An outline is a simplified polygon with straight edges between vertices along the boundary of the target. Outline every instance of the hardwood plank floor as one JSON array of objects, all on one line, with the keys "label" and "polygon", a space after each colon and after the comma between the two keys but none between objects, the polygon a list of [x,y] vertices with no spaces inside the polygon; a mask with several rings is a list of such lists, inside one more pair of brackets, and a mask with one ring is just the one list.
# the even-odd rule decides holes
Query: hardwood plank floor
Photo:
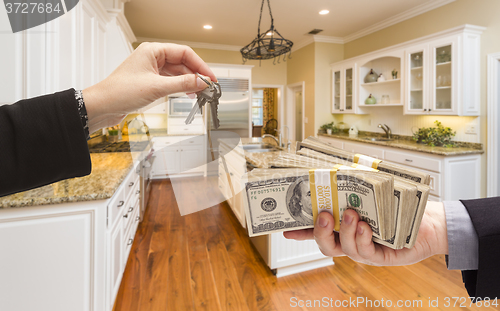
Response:
[{"label": "hardwood plank floor", "polygon": [[[180,216],[170,180],[153,182],[150,202],[143,221],[139,226],[115,303],[114,311],[201,310],[262,310],[266,311],[283,310],[388,310],[393,309],[416,310],[499,310],[494,307],[476,307],[467,300],[464,307],[453,306],[454,300],[450,299],[451,307],[446,307],[446,297],[468,297],[462,283],[460,271],[447,271],[443,256],[435,256],[414,265],[399,267],[375,267],[359,264],[346,257],[334,258],[335,265],[280,278],[275,277],[255,249],[226,202],[196,213]],[[348,302],[360,298],[372,300],[372,306],[367,302],[354,306]],[[375,307],[383,299],[386,303],[389,299],[394,306]],[[396,304],[400,300],[414,305],[398,308]],[[190,180],[186,180],[186,194],[193,193],[189,189]],[[429,305],[437,299],[438,303],[436,309]],[[192,194],[193,200],[205,200]],[[326,308],[325,300],[332,305]]]}]

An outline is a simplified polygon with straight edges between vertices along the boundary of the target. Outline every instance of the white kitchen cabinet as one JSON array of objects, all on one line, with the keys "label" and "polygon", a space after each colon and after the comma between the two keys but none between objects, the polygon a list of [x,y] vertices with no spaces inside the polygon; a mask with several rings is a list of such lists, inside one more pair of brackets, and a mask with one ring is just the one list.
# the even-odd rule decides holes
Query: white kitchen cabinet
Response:
[{"label": "white kitchen cabinet", "polygon": [[157,137],[153,138],[156,159],[153,164],[152,175],[154,179],[203,175],[205,174],[205,166],[206,152],[204,136],[179,136]]},{"label": "white kitchen cabinet", "polygon": [[106,237],[106,210],[104,201],[89,201],[73,203],[6,209],[0,209],[0,277],[0,310],[23,310],[56,311],[76,310],[80,311],[103,310],[105,305]]},{"label": "white kitchen cabinet", "polygon": [[251,68],[254,66],[246,65],[238,65],[226,64],[208,63],[209,67],[217,78],[235,78],[251,79]]},{"label": "white kitchen cabinet", "polygon": [[355,82],[357,79],[357,72],[356,63],[343,63],[337,66],[332,66],[332,113],[339,114],[348,114],[356,112],[354,104],[357,99],[357,86]]},{"label": "white kitchen cabinet", "polygon": [[108,280],[107,285],[107,291],[106,298],[107,296],[106,306],[107,306],[106,310],[111,310],[113,305],[121,283],[123,273],[123,269],[122,256],[124,246],[123,243],[124,237],[122,221],[118,221],[115,226],[108,234],[107,240],[108,242],[107,255],[108,259],[107,268],[107,276]]},{"label": "white kitchen cabinet", "polygon": [[424,172],[430,175],[431,179],[430,184],[432,200],[437,201],[444,201],[464,199],[472,199],[480,197],[480,178],[481,154],[471,154],[448,156],[438,155],[422,152],[418,152],[384,146],[345,140],[334,138],[319,136],[319,139],[333,146],[352,152],[368,155],[384,161],[389,161],[416,169]]},{"label": "white kitchen cabinet", "polygon": [[479,56],[480,48],[480,36],[484,28],[475,26],[466,25],[447,35],[426,40],[420,43],[408,46],[405,53],[406,65],[406,91],[405,114],[478,116],[480,112],[480,60]]}]

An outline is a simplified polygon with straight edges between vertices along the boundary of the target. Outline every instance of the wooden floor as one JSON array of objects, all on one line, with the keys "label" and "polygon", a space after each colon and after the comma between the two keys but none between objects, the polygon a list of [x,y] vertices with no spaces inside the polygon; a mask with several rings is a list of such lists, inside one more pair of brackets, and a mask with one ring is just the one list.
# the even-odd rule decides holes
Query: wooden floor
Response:
[{"label": "wooden floor", "polygon": [[[144,220],[139,227],[131,252],[115,304],[114,311],[199,310],[382,310],[388,309],[421,310],[439,309],[428,307],[433,300],[441,310],[498,310],[494,307],[470,307],[469,300],[461,299],[467,307],[459,308],[460,300],[453,309],[454,301],[451,297],[467,297],[459,271],[447,271],[443,256],[435,256],[415,265],[400,267],[372,267],[356,263],[345,257],[335,259],[335,265],[277,279],[268,268],[250,242],[245,232],[226,203],[192,214],[181,217],[178,210],[170,181],[165,180],[153,183],[150,202]],[[331,303],[333,307],[322,306],[316,301],[316,307],[307,307],[308,299],[311,304],[316,300]],[[356,305],[346,303],[357,299],[372,300],[372,308],[367,302]],[[392,308],[375,307],[383,302],[389,300],[393,304]],[[400,300],[415,307],[397,308],[396,303]],[[194,200],[203,200],[207,198],[192,195]],[[450,298],[450,307],[446,307],[446,296]],[[188,181],[185,192],[189,192]]]}]

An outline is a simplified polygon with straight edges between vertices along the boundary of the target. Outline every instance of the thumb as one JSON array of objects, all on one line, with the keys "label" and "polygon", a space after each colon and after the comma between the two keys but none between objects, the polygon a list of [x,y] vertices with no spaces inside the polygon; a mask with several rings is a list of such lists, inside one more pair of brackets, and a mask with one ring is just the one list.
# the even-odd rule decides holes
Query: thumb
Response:
[{"label": "thumb", "polygon": [[[186,75],[172,76],[158,76],[161,80],[160,87],[162,91],[166,93],[165,95],[176,93],[195,93],[203,90],[208,86],[205,82],[194,74],[184,74]],[[207,81],[211,81],[209,77],[204,77]]]}]

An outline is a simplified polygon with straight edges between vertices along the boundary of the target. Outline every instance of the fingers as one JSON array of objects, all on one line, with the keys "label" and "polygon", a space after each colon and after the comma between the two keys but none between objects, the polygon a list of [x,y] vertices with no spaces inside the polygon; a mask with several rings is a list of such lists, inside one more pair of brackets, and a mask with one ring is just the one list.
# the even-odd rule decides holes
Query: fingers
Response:
[{"label": "fingers", "polygon": [[314,229],[314,237],[322,253],[326,256],[332,256],[330,257],[341,256],[345,254],[342,252],[337,233],[334,232],[334,218],[330,213],[326,212],[321,212],[318,216]]},{"label": "fingers", "polygon": [[158,76],[161,82],[159,88],[161,91],[165,93],[163,96],[171,94],[180,92],[187,93],[195,93],[205,89],[208,85],[194,74],[188,74],[184,75],[171,77]]},{"label": "fingers", "polygon": [[372,231],[369,225],[365,222],[361,221],[362,222],[358,222],[356,232],[356,244],[358,255],[372,262],[381,262],[380,258],[383,259],[383,255],[380,248],[377,248],[372,240]]},{"label": "fingers", "polygon": [[293,231],[283,232],[283,236],[287,239],[302,240],[311,240],[314,238],[313,229],[304,229],[300,230],[297,230]]},{"label": "fingers", "polygon": [[208,76],[213,81],[217,81],[216,77],[207,64],[188,46],[165,43],[151,43],[143,47],[145,48],[153,49],[152,50],[160,64],[164,60],[165,64],[181,65],[181,64],[187,67],[193,73],[197,72],[204,76]]},{"label": "fingers", "polygon": [[359,215],[354,210],[348,209],[344,212],[340,228],[340,241],[342,246],[342,250],[350,257],[357,257],[358,253],[357,254],[356,235],[357,226],[359,219]]}]

